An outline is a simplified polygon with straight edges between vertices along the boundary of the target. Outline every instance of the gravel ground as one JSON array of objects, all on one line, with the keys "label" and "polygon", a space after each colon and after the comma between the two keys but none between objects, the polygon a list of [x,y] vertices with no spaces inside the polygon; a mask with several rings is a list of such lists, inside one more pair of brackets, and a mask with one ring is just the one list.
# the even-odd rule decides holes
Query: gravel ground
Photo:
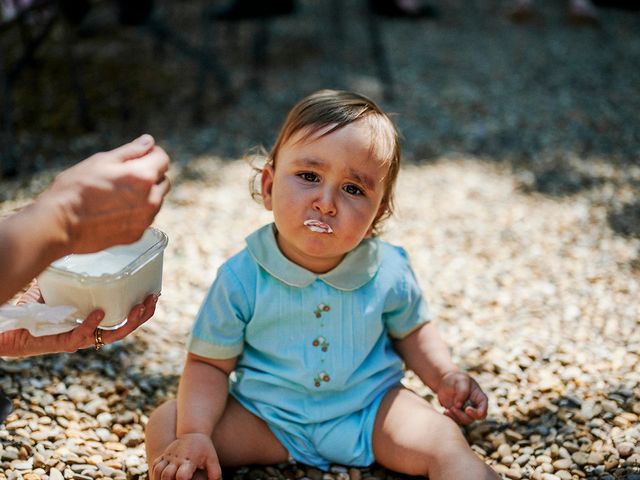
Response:
[{"label": "gravel ground", "polygon": [[[495,1],[448,1],[438,22],[384,22],[381,26],[395,81],[395,98],[386,99],[372,60],[360,2],[345,2],[343,46],[333,54],[341,30],[323,31],[332,15],[327,3],[303,0],[298,16],[276,21],[260,91],[246,88],[252,72],[245,57],[252,26],[241,26],[237,42],[240,54],[229,55],[234,42],[216,44],[233,82],[235,97],[223,104],[214,82],[204,98],[205,123],[193,125],[194,66],[169,50],[158,58],[142,38],[139,48],[130,48],[138,34],[129,30],[118,43],[88,38],[77,45],[97,130],[82,134],[72,113],[73,96],[60,87],[67,80],[59,73],[61,54],[55,36],[41,53],[37,95],[28,95],[26,82],[15,89],[18,142],[23,155],[18,178],[0,180],[0,215],[33,199],[59,169],[97,149],[106,148],[148,129],[172,153],[174,188],[155,224],[171,237],[165,256],[163,293],[156,315],[134,335],[102,350],[1,362],[0,386],[14,399],[15,411],[0,430],[0,479],[146,478],[143,428],[152,409],[175,392],[184,357],[184,344],[198,306],[219,265],[241,247],[245,235],[271,218],[247,194],[248,166],[239,158],[250,145],[270,142],[286,110],[301,96],[323,86],[355,88],[379,99],[385,108],[396,113],[405,138],[406,163],[399,178],[397,215],[388,222],[384,238],[406,246],[439,326],[459,363],[477,378],[491,399],[488,420],[465,430],[472,447],[507,479],[640,479],[640,308],[640,163],[640,35],[640,15],[604,9],[600,28],[580,28],[566,24],[562,2],[539,2],[541,15],[534,25],[514,26],[504,19],[504,5]],[[336,465],[328,474],[298,464],[264,468],[250,467],[227,472],[226,478],[392,479],[400,476],[380,468],[346,469]],[[198,1],[180,8],[161,4],[179,25],[197,25]],[[431,393],[408,371],[405,384],[436,404]]]}]

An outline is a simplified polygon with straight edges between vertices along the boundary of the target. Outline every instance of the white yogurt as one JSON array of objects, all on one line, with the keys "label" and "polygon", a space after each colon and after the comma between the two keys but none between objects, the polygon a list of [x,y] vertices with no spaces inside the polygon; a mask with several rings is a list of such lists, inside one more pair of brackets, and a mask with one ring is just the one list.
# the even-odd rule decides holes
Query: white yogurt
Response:
[{"label": "white yogurt", "polygon": [[331,226],[323,222],[317,220],[311,219],[306,219],[303,223],[308,229],[314,232],[319,233],[324,233],[329,234],[333,233]]},{"label": "white yogurt", "polygon": [[105,317],[100,324],[102,328],[116,328],[126,321],[126,317],[133,306],[141,302],[151,293],[159,294],[161,290],[163,251],[167,243],[167,236],[158,230],[150,228],[139,241],[129,245],[113,247],[96,253],[69,255],[55,262],[39,276],[38,281],[45,302],[50,305],[69,305],[77,308],[79,319],[83,319],[96,308],[104,309]]},{"label": "white yogurt", "polygon": [[123,250],[119,252],[109,251],[103,251],[91,254],[71,255],[65,257],[53,263],[53,266],[70,272],[92,276],[112,275],[120,271],[129,265],[139,254],[133,251]]}]

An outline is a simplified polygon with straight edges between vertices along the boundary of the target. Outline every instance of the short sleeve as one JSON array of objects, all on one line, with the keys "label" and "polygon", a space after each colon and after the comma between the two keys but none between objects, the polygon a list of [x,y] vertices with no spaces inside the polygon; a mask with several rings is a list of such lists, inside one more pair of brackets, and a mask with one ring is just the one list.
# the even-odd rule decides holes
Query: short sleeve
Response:
[{"label": "short sleeve", "polygon": [[221,267],[215,280],[198,312],[188,343],[188,351],[197,355],[208,358],[225,359],[236,357],[242,352],[244,344],[244,334],[246,325],[251,317],[251,305],[241,282],[232,269],[225,264]]},{"label": "short sleeve", "polygon": [[394,287],[388,293],[383,314],[385,326],[392,337],[398,339],[404,338],[424,324],[430,321],[431,317],[427,303],[413,271],[410,266],[405,250],[399,247],[394,247],[399,256],[397,264],[398,274]]}]

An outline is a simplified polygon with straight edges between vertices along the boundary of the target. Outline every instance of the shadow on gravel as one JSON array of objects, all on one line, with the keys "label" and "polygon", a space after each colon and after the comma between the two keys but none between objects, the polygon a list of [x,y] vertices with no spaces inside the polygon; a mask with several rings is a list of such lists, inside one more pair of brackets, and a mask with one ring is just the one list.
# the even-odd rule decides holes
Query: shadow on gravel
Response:
[{"label": "shadow on gravel", "polygon": [[[301,478],[308,479],[319,479],[328,478],[327,474],[315,468],[299,463],[294,464],[277,465],[277,471],[274,471],[274,466],[255,465],[238,468],[225,468],[222,472],[222,478],[226,479],[241,480],[273,480],[274,478],[283,479],[295,479],[300,478],[303,470],[308,474]],[[426,478],[419,476],[410,476],[391,471],[374,463],[372,466],[363,468],[347,468],[340,466],[335,466],[331,471],[331,478],[335,478],[336,474],[345,474],[350,470],[358,470],[360,478],[395,480],[416,480]]]},{"label": "shadow on gravel", "polygon": [[610,210],[608,214],[608,220],[612,229],[619,234],[628,237],[640,238],[640,200],[636,200],[635,202],[625,204],[618,208]]},{"label": "shadow on gravel", "polygon": [[[618,207],[610,208],[607,216],[608,222],[613,231],[622,236],[633,238],[640,239],[640,200],[635,200],[637,201],[624,204]],[[633,272],[640,276],[640,247],[639,247],[636,258],[631,261],[630,265]],[[640,198],[640,190],[637,190],[635,196]]]},{"label": "shadow on gravel", "polygon": [[143,360],[147,347],[146,342],[139,338],[135,342],[120,342],[113,344],[110,351],[102,352],[96,352],[89,350],[90,354],[101,357],[95,363],[95,368],[109,369],[107,375],[111,374],[113,379],[124,383],[129,387],[125,401],[125,407],[129,410],[138,408],[148,414],[161,403],[175,396],[179,380],[179,374],[151,373],[144,370],[147,363]]},{"label": "shadow on gravel", "polygon": [[[483,449],[488,457],[503,443],[536,449],[536,444],[544,445],[550,443],[544,439],[552,438],[551,442],[555,441],[555,438],[567,434],[571,435],[577,428],[576,424],[584,424],[584,419],[580,418],[581,400],[570,396],[559,396],[551,401],[557,408],[551,409],[545,406],[534,407],[509,421],[500,421],[489,418],[482,422],[466,427],[466,435],[471,444]],[[487,441],[487,432],[492,438],[492,444]],[[528,457],[522,457],[523,465],[528,461]],[[579,449],[577,443],[574,448]]]},{"label": "shadow on gravel", "polygon": [[[511,446],[530,447],[535,451],[538,445],[548,445],[550,440],[557,443],[562,436],[572,437],[580,430],[580,441],[564,445],[570,454],[580,450],[583,444],[589,445],[594,442],[603,439],[614,426],[612,422],[613,415],[598,403],[591,405],[583,405],[583,400],[572,396],[560,396],[550,401],[555,407],[551,409],[547,407],[533,408],[508,422],[490,419],[466,428],[466,435],[472,445],[483,450],[487,457],[497,451],[500,444],[505,443]],[[584,467],[588,479],[640,480],[640,465],[624,465],[604,472],[599,465],[588,465]],[[607,397],[618,405],[622,411],[632,412],[635,400],[633,391],[629,388],[622,386],[612,388]],[[595,435],[590,425],[595,421],[600,422],[599,434]],[[528,461],[528,457],[520,455],[524,466]],[[530,453],[532,458],[540,453]]]},{"label": "shadow on gravel", "polygon": [[640,467],[624,467],[620,468],[617,468],[608,472],[615,480],[640,480]]},{"label": "shadow on gravel", "polygon": [[[21,360],[4,362],[0,366],[0,378],[7,394],[12,398],[37,396],[42,387],[36,379],[41,378],[46,379],[55,378],[69,386],[77,382],[76,377],[108,379],[110,384],[114,385],[120,399],[114,409],[134,411],[138,409],[146,413],[170,396],[177,388],[179,378],[177,375],[148,373],[138,368],[139,363],[144,366],[140,359],[144,358],[145,344],[139,341],[133,342],[124,341],[109,345],[99,352],[92,349],[83,349],[71,354],[48,355]],[[55,395],[64,398],[67,394],[64,389]]]},{"label": "shadow on gravel", "polygon": [[[564,429],[573,429],[564,419],[564,415],[560,415],[546,407],[532,409],[525,414],[508,422],[503,422],[490,419],[466,428],[467,437],[471,443],[481,442],[489,431],[495,434],[504,434],[506,443],[523,445],[528,445],[531,435],[545,437],[553,433],[561,434]],[[560,398],[556,402],[565,406],[561,408],[564,412],[579,411],[579,405],[575,401]],[[488,449],[487,453],[489,457],[500,445],[491,445],[487,443],[478,443],[477,445],[484,449]]]},{"label": "shadow on gravel", "polygon": [[[616,234],[629,238],[640,238],[640,200],[621,202],[617,199],[617,195],[604,194],[599,192],[612,191],[621,191],[632,192],[631,197],[640,198],[640,179],[634,178],[625,178],[624,174],[615,175],[615,178],[607,178],[588,166],[580,168],[575,168],[570,161],[557,161],[550,165],[544,166],[531,165],[526,167],[515,167],[520,183],[520,190],[526,193],[538,193],[552,197],[561,198],[582,195],[592,199],[592,203],[604,205],[607,210],[607,219],[609,226]],[[634,271],[639,271],[640,265],[640,250],[637,257],[632,261],[631,266]],[[612,168],[625,169],[624,165]]]},{"label": "shadow on gravel", "polygon": [[538,171],[534,171],[533,176],[533,181],[530,190],[556,197],[569,196],[594,187],[603,185],[605,180],[594,175],[589,175],[583,172],[578,171],[565,164],[560,163]]}]

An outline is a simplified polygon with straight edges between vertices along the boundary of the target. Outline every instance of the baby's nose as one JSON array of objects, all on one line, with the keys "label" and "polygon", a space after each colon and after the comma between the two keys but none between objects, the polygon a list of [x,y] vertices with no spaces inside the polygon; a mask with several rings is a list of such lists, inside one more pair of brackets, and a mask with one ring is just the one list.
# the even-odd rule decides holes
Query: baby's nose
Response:
[{"label": "baby's nose", "polygon": [[335,215],[336,211],[337,211],[333,195],[329,191],[316,200],[313,205],[314,210],[318,211],[324,215]]}]

